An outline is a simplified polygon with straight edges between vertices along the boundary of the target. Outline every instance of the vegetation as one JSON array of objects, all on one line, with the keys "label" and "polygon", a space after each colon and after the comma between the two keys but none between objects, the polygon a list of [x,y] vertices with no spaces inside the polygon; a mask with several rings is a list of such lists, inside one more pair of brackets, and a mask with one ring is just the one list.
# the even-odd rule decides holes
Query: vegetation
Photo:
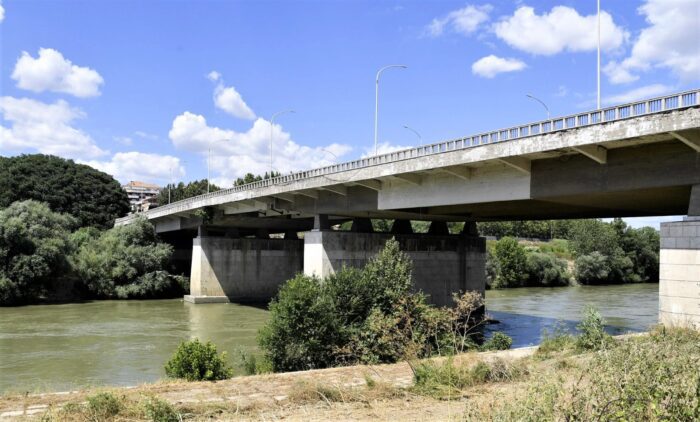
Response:
[{"label": "vegetation", "polygon": [[54,212],[72,215],[77,221],[78,227],[89,226],[103,228],[112,227],[115,218],[126,215],[129,210],[128,198],[118,182],[111,176],[86,165],[78,164],[72,161],[49,155],[34,154],[14,157],[0,157],[0,209],[5,208],[18,201],[33,200],[46,203]]},{"label": "vegetation", "polygon": [[69,233],[76,223],[75,219],[67,215],[52,212],[47,205],[31,200],[14,203],[4,210],[0,210],[0,305],[15,305],[27,303],[45,296],[64,281],[64,277],[70,268],[67,258],[71,251],[68,239]]},{"label": "vegetation", "polygon": [[603,349],[609,344],[612,339],[604,330],[605,321],[598,311],[594,308],[590,306],[587,306],[584,311],[584,317],[581,322],[577,325],[577,329],[580,331],[580,335],[576,339],[576,347],[580,350],[599,350]]},{"label": "vegetation", "polygon": [[182,200],[207,193],[208,188],[210,193],[222,189],[213,183],[209,184],[206,178],[201,180],[196,180],[185,184],[181,182],[177,184],[169,184],[160,190],[157,200],[159,206],[167,205],[169,202],[174,202]]},{"label": "vegetation", "polygon": [[162,270],[167,266],[172,250],[171,246],[158,241],[152,226],[145,218],[139,218],[129,225],[116,227],[101,233],[78,231],[72,237],[73,243],[77,246],[71,260],[75,274],[92,295],[103,298],[136,298],[175,297],[186,291],[187,281],[181,277],[173,276]]},{"label": "vegetation", "polygon": [[123,405],[119,398],[109,392],[104,392],[87,397],[87,410],[92,415],[95,420],[104,420],[112,417],[118,414],[122,409]]},{"label": "vegetation", "polygon": [[455,295],[456,304],[455,308],[436,308],[427,304],[424,295],[412,291],[410,259],[399,250],[398,242],[390,239],[382,251],[362,269],[345,268],[323,280],[301,274],[284,284],[270,306],[270,320],[260,333],[259,343],[274,371],[302,370],[356,363],[385,363],[440,354],[451,354],[477,348],[475,328],[484,323],[482,312],[483,302],[478,292]]},{"label": "vegetation", "polygon": [[202,343],[197,339],[194,340],[181,343],[174,354],[165,366],[165,371],[168,376],[172,378],[180,378],[189,381],[212,381],[226,379],[232,377],[232,370],[226,362],[226,351],[218,356],[216,346],[210,342]]},{"label": "vegetation", "polygon": [[506,287],[519,287],[524,286],[528,276],[527,271],[527,259],[525,249],[520,245],[516,239],[509,237],[504,237],[496,243],[494,250],[494,257],[500,262],[498,266],[499,270],[493,287],[497,288]]}]

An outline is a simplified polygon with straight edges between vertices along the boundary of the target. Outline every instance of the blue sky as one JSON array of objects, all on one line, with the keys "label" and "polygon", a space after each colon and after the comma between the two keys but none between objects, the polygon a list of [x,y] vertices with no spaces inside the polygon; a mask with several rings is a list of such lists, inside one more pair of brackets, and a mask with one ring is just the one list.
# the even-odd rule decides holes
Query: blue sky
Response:
[{"label": "blue sky", "polygon": [[[282,173],[366,155],[373,147],[374,80],[376,71],[385,64],[407,64],[407,69],[389,69],[381,78],[379,131],[383,150],[417,145],[418,137],[402,127],[406,124],[420,133],[424,143],[471,134],[545,117],[544,108],[524,95],[531,93],[546,102],[553,115],[569,114],[596,106],[595,1],[549,0],[482,2],[448,1],[26,1],[0,0],[0,154],[50,153],[85,162],[112,174],[120,180],[146,180],[165,185],[171,177],[184,181],[207,177],[207,150],[212,150],[212,179],[222,185],[247,172],[261,173],[268,169],[270,115],[293,108],[296,113],[281,115],[275,123],[273,135],[273,167]],[[603,103],[614,103],[697,87],[700,77],[700,0],[603,0]]]}]

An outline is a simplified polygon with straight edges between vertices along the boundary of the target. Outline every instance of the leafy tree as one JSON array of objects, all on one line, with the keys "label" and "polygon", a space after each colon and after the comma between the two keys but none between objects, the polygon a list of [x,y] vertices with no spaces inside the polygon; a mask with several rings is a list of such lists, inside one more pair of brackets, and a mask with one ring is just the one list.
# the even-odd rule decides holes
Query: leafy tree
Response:
[{"label": "leafy tree", "polygon": [[[203,179],[190,182],[185,185],[182,181],[176,185],[174,184],[169,184],[162,189],[161,190],[157,198],[158,204],[160,206],[168,204],[169,196],[170,194],[170,202],[174,202],[182,200],[207,193],[207,179]],[[221,188],[214,184],[209,184],[209,191],[214,192],[220,190]]]},{"label": "leafy tree", "polygon": [[116,227],[102,233],[98,236],[91,236],[84,232],[77,231],[71,239],[74,244],[80,245],[71,259],[75,274],[91,293],[99,297],[154,297],[159,293],[174,296],[182,293],[182,280],[159,273],[165,268],[172,253],[172,246],[159,242],[152,225],[144,218],[140,218],[128,225]]},{"label": "leafy tree", "polygon": [[511,237],[505,237],[496,242],[494,250],[494,254],[499,263],[499,271],[494,288],[515,287],[519,287],[524,285],[528,277],[527,268],[527,259],[525,249],[519,244],[517,240]]},{"label": "leafy tree", "polygon": [[567,272],[567,266],[566,261],[551,254],[538,252],[531,252],[527,254],[527,267],[528,279],[527,284],[531,286],[542,286],[546,287],[561,286],[565,286],[569,284],[569,275]]},{"label": "leafy tree", "polygon": [[12,203],[8,208],[0,211],[0,305],[11,305],[24,303],[35,300],[46,293],[52,282],[62,277],[69,270],[66,258],[70,253],[69,232],[77,223],[73,217],[51,211],[47,205],[33,200]]},{"label": "leafy tree", "polygon": [[218,354],[216,346],[210,342],[202,343],[197,339],[194,340],[181,343],[172,357],[167,363],[165,367],[165,372],[169,377],[185,379],[188,381],[208,381],[223,380],[232,377],[232,370],[226,362],[226,353]]},{"label": "leafy tree", "polygon": [[79,226],[92,226],[102,228],[112,227],[115,218],[125,215],[129,210],[128,197],[114,178],[89,166],[80,164],[54,156],[36,154],[13,157],[0,157],[0,208],[7,207],[14,202],[30,199],[47,203],[51,210],[72,215],[77,219]]}]

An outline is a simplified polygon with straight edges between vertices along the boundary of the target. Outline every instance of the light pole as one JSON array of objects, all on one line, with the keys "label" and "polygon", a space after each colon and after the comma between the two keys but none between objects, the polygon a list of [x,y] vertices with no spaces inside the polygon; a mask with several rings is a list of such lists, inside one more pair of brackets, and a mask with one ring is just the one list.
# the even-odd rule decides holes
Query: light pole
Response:
[{"label": "light pole", "polygon": [[207,193],[210,193],[210,171],[211,153],[212,145],[214,142],[218,142],[229,141],[226,139],[221,139],[217,140],[213,140],[209,142],[208,154],[207,161]]},{"label": "light pole", "polygon": [[406,125],[403,125],[404,128],[414,133],[418,138],[419,142],[419,146],[422,145],[422,138],[419,132],[418,132],[414,129]]},{"label": "light pole", "polygon": [[274,121],[277,116],[287,113],[295,113],[295,110],[283,110],[285,111],[280,111],[272,115],[270,122],[270,128],[269,151],[269,156],[270,174],[270,178],[272,178],[273,170],[273,133]]},{"label": "light pole", "polygon": [[526,98],[527,97],[536,101],[540,103],[545,109],[547,113],[547,118],[549,121],[550,117],[550,113],[549,109],[545,103],[543,101],[536,97],[530,94],[526,94]]},{"label": "light pole", "polygon": [[600,4],[600,0],[597,0],[597,109],[599,110],[601,107],[601,77],[600,73],[601,57],[601,23]]},{"label": "light pole", "polygon": [[390,68],[407,68],[407,65],[389,65],[379,69],[376,75],[375,96],[375,114],[374,135],[375,153],[375,157],[378,152],[378,114],[379,92],[379,82],[382,72]]}]

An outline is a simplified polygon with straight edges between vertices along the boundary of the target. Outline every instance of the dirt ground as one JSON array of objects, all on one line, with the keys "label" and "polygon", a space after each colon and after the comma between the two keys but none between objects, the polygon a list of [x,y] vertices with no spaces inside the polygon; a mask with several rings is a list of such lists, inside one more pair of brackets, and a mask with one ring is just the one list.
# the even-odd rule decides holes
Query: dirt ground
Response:
[{"label": "dirt ground", "polygon": [[[408,363],[370,366],[355,366],[298,372],[239,377],[217,382],[199,382],[167,381],[124,388],[103,388],[57,393],[0,396],[0,420],[61,420],[59,409],[68,404],[82,403],[90,395],[103,391],[109,391],[120,397],[135,401],[141,397],[156,396],[176,406],[188,420],[213,420],[358,421],[368,420],[437,421],[462,420],[467,400],[478,400],[481,395],[493,397],[494,389],[505,388],[496,384],[476,387],[463,396],[448,400],[439,400],[410,393],[406,388],[413,384],[413,371]],[[497,358],[508,360],[521,358],[533,354],[536,348],[522,348],[508,351],[464,354],[455,358],[455,364],[468,365]],[[317,385],[340,391],[340,397],[329,399],[317,391]],[[381,386],[367,389],[367,380]],[[343,397],[343,391],[353,396]]]}]

